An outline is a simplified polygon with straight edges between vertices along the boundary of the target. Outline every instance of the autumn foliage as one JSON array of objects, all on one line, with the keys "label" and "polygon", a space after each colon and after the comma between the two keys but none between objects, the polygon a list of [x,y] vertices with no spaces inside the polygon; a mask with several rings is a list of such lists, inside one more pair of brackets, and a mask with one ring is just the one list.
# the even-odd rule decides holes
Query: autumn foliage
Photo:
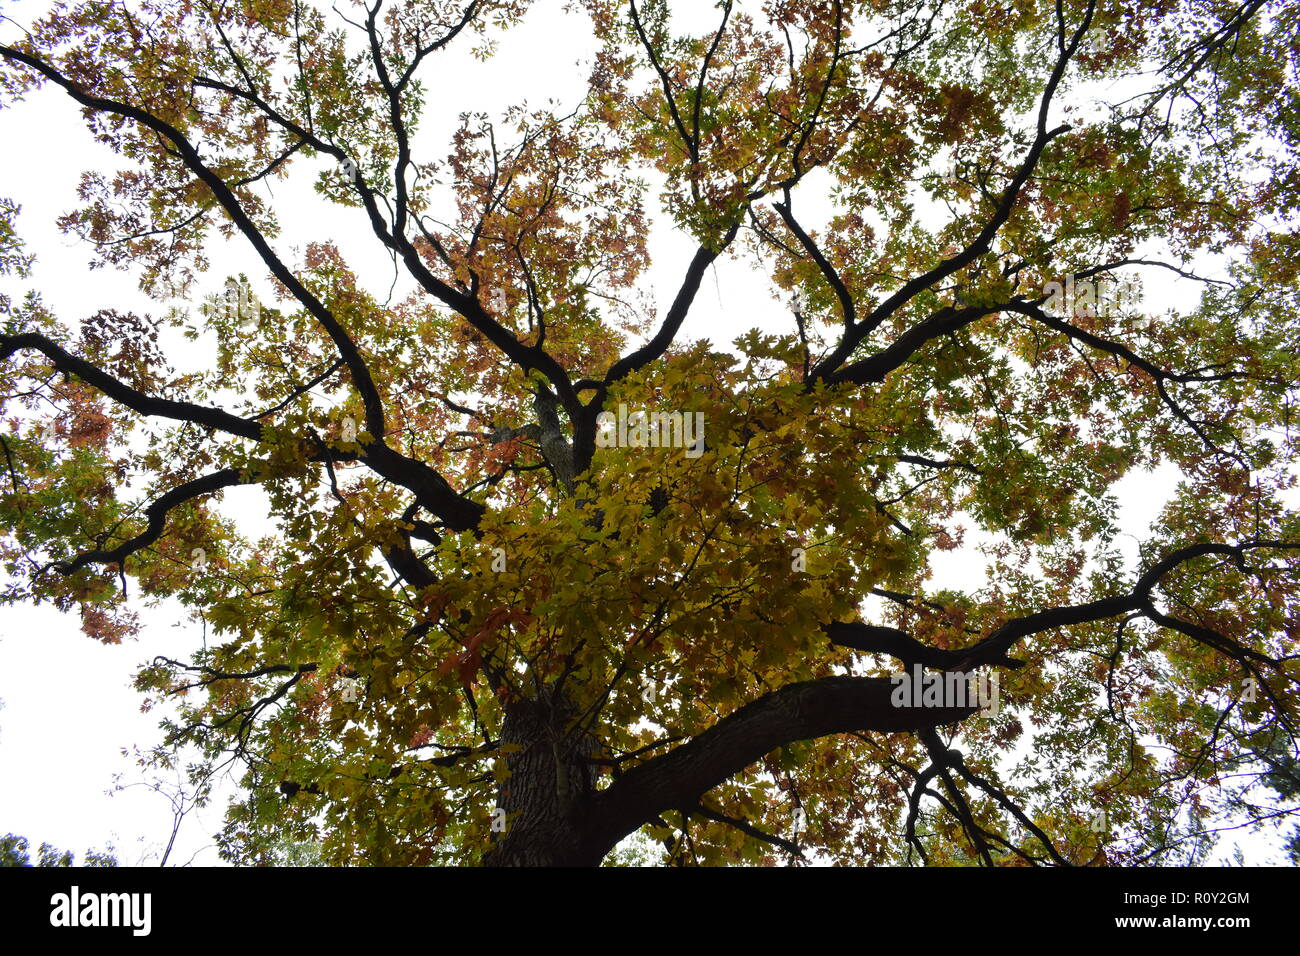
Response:
[{"label": "autumn foliage", "polygon": [[[59,6],[31,24],[0,23],[0,102],[57,90],[122,165],[86,171],[62,225],[103,265],[132,270],[158,309],[55,316],[28,277],[17,196],[0,204],[3,599],[75,610],[92,638],[121,641],[149,602],[176,597],[208,631],[205,651],[145,666],[137,683],[150,700],[180,702],[157,756],[201,754],[195,772],[234,768],[242,789],[220,841],[230,860],[268,863],[285,840],[316,842],[331,863],[602,863],[636,832],[653,860],[686,864],[789,862],[1076,865],[1203,861],[1231,825],[1288,826],[1285,795],[1295,794],[1300,565],[1293,412],[1300,375],[1295,205],[1300,186],[1300,7],[1280,0],[957,0],[724,0],[716,4],[580,0],[563,16],[593,37],[577,102],[521,106],[463,115],[450,142],[426,135],[420,118],[458,92],[456,50],[497,69],[500,38],[562,16],[558,3],[437,0],[100,0]],[[401,276],[359,274],[338,237],[323,236],[296,262],[282,246],[275,183],[306,177],[320,202],[350,208]],[[770,290],[771,312],[732,342],[696,323],[715,266],[739,260]],[[894,707],[889,674],[914,667],[999,678],[1000,709]],[[701,453],[599,440],[619,408],[703,415]],[[1151,468],[1178,476],[1140,543],[1120,534],[1121,494]],[[248,245],[264,268],[200,308],[210,248],[221,236]],[[652,293],[648,277],[665,226],[690,247],[673,288]],[[984,582],[964,589],[944,577],[953,553],[982,555]],[[257,530],[228,501],[253,487],[270,520]],[[204,367],[177,371],[168,348],[187,339],[204,350]],[[1072,294],[1119,280],[1146,295],[1113,300]]]}]

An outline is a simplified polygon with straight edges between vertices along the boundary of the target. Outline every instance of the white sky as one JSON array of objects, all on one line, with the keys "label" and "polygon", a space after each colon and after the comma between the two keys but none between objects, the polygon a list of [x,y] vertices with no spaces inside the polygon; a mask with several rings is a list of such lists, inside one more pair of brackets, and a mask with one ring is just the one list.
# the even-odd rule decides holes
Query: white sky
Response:
[{"label": "white sky", "polygon": [[[130,682],[137,667],[159,653],[184,660],[201,638],[175,605],[143,612],[140,637],[119,646],[104,646],[81,634],[78,618],[46,608],[6,608],[0,612],[0,830],[77,852],[114,843],[124,864],[155,862],[172,824],[166,800],[139,787],[109,797],[116,774],[129,783],[142,779],[140,769],[120,751],[158,741],[158,712],[142,714]],[[57,231],[55,219],[75,206],[75,188],[83,168],[116,169],[119,159],[91,139],[72,100],[47,88],[0,115],[0,193],[21,202],[20,234],[37,257],[30,286],[39,289],[54,314],[69,322],[104,308],[156,312],[158,307],[139,292],[134,275],[108,270],[88,271],[89,248]],[[593,43],[584,18],[562,14],[560,0],[539,3],[522,27],[501,38],[498,55],[484,65],[452,50],[428,65],[431,112],[423,127],[424,157],[443,158],[460,111],[498,111],[523,93],[537,106],[552,96],[569,105],[581,96]],[[381,300],[392,279],[391,265],[371,236],[361,211],[332,208],[312,191],[314,164],[299,162],[291,179],[271,186],[285,232],[276,248],[292,263],[291,246],[331,239]],[[722,347],[750,327],[787,331],[790,313],[773,299],[767,281],[739,262],[723,259],[705,283],[681,339],[705,337]],[[1133,551],[1172,488],[1173,473],[1129,476],[1116,491],[1125,503],[1122,523]],[[652,285],[661,307],[668,303],[695,247],[661,224],[652,231]],[[219,291],[226,275],[246,272],[266,299],[265,269],[244,244],[216,242],[208,252],[214,266],[198,287],[199,297]],[[219,806],[189,816],[170,862],[219,863],[210,835],[220,827]],[[947,587],[977,587],[982,581],[980,558],[968,548],[935,556],[935,579]],[[1197,293],[1148,274],[1148,301],[1189,304]],[[223,507],[261,524],[255,491],[226,494]],[[49,5],[43,0],[0,1],[4,13],[24,24]],[[178,367],[205,362],[204,346],[183,343],[169,352]],[[813,195],[800,195],[801,217],[815,225],[830,208]],[[704,18],[700,30],[713,23],[710,4],[677,5]],[[0,22],[0,39],[14,36],[14,26]]]}]

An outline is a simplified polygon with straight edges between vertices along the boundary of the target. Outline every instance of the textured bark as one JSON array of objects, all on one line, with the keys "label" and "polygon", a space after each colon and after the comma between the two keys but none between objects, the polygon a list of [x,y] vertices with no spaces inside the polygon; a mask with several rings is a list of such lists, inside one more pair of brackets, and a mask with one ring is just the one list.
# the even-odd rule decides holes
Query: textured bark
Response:
[{"label": "textured bark", "polygon": [[975,713],[976,708],[895,707],[891,700],[893,686],[888,678],[829,677],[787,686],[743,706],[685,744],[631,769],[599,792],[589,757],[598,748],[595,739],[564,736],[564,707],[531,701],[507,714],[506,740],[523,748],[508,758],[511,774],[500,795],[509,818],[508,830],[484,860],[485,865],[554,866],[595,866],[625,836],[669,809],[693,809],[703,794],[786,743],[852,731],[919,731],[959,721]]},{"label": "textured bark", "polygon": [[567,726],[575,716],[565,701],[549,694],[538,700],[527,700],[512,706],[505,716],[502,742],[521,749],[506,756],[510,774],[499,790],[499,806],[506,811],[506,828],[482,862],[490,866],[598,866],[604,854],[593,855],[582,835],[582,811],[594,793],[596,780],[595,765],[589,760],[599,749],[594,737],[574,734]]},{"label": "textured bark", "polygon": [[685,744],[633,768],[597,796],[585,823],[590,843],[607,853],[621,837],[668,809],[692,809],[703,794],[778,747],[791,742],[853,731],[917,731],[959,721],[976,713],[976,708],[894,707],[891,701],[893,689],[890,679],[838,676],[792,684],[749,702]]}]

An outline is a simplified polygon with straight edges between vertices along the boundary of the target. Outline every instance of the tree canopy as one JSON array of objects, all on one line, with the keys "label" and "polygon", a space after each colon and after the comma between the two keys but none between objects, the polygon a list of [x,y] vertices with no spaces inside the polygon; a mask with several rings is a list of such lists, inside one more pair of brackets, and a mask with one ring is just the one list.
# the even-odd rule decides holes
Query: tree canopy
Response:
[{"label": "tree canopy", "polygon": [[[57,316],[26,279],[34,252],[21,241],[18,195],[0,204],[0,373],[4,602],[53,602],[102,642],[134,634],[142,606],[178,598],[209,638],[192,659],[157,658],[137,678],[149,701],[180,701],[157,760],[184,746],[241,776],[220,845],[233,862],[282,861],[289,846],[332,864],[598,864],[638,832],[631,859],[686,864],[805,862],[1119,866],[1205,860],[1226,828],[1286,824],[1295,787],[1300,522],[1295,507],[1297,351],[1300,6],[1280,0],[722,0],[709,6],[648,0],[573,0],[594,44],[576,102],[529,104],[527,77],[500,114],[464,113],[449,142],[421,126],[431,107],[457,101],[459,62],[512,70],[493,54],[505,34],[559,14],[559,5],[515,0],[87,0],[0,28],[0,103],[54,89],[121,166],[86,171],[61,226],[92,249],[92,265],[130,269],[158,309]],[[359,271],[329,235],[290,257],[275,185],[295,176],[314,181],[317,202],[354,210],[401,279]],[[701,284],[732,259],[771,289],[771,312],[733,342],[713,342],[698,317]],[[1121,481],[1160,466],[1178,482],[1136,546],[1120,535]],[[265,273],[235,277],[199,310],[164,307],[175,294],[197,304],[214,241],[246,243]],[[674,288],[657,299],[647,281],[660,225],[691,245]],[[979,588],[944,580],[945,555],[980,548],[988,570]],[[251,485],[264,499],[274,532],[255,533],[224,500]],[[170,347],[189,339],[206,365],[178,370]],[[896,671],[923,679],[906,700]]]}]

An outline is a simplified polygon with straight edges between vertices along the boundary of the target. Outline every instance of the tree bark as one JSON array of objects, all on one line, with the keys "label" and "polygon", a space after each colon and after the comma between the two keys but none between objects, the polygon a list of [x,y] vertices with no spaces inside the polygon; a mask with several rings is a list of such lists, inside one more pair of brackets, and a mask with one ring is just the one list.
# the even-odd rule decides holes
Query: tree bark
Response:
[{"label": "tree bark", "polygon": [[599,742],[590,735],[575,734],[568,726],[575,715],[564,699],[548,692],[539,699],[528,699],[512,705],[505,715],[502,742],[520,748],[506,757],[509,775],[499,788],[499,808],[505,811],[504,828],[482,862],[488,866],[597,866],[605,853],[596,851],[583,836],[582,812],[595,792],[596,770],[590,759],[598,752]]},{"label": "tree bark", "polygon": [[572,715],[563,701],[524,701],[506,713],[504,740],[521,748],[507,758],[511,774],[501,789],[501,806],[507,813],[507,829],[483,861],[488,866],[597,866],[619,841],[668,809],[694,809],[702,795],[783,744],[850,731],[913,732],[956,722],[975,714],[976,707],[894,707],[890,679],[838,676],[788,685],[746,704],[688,742],[633,768],[598,792],[594,764],[588,759],[598,751],[598,741],[590,736],[575,736],[565,728]]}]

